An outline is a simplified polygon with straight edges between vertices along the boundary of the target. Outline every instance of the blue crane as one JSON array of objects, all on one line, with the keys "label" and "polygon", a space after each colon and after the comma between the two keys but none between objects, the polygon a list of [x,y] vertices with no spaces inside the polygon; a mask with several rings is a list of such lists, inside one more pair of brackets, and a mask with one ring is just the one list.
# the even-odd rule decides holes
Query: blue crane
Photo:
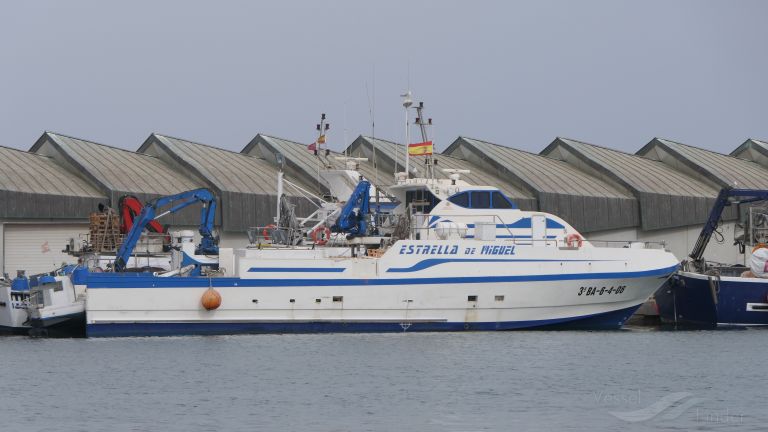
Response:
[{"label": "blue crane", "polygon": [[[152,200],[145,205],[119,249],[114,264],[114,271],[121,272],[125,270],[128,260],[132,254],[146,226],[152,221],[167,214],[176,212],[198,202],[202,204],[201,216],[199,229],[202,239],[195,252],[197,254],[203,254],[218,255],[218,247],[212,231],[215,218],[216,203],[214,194],[209,189],[201,188]],[[157,210],[177,201],[182,201],[157,216]]]},{"label": "blue crane", "polygon": [[370,210],[370,189],[371,185],[368,181],[362,180],[358,184],[345,205],[342,209],[338,218],[332,229],[335,232],[341,232],[349,234],[349,237],[362,236],[366,236],[368,229],[368,221]]},{"label": "blue crane", "polygon": [[[725,207],[735,204],[749,203],[757,201],[768,200],[768,190],[743,189],[725,188],[720,191],[713,207],[692,251],[689,255],[690,259],[694,262],[698,262],[702,259],[704,251],[717,227]],[[731,200],[731,198],[742,198],[738,200]]]}]

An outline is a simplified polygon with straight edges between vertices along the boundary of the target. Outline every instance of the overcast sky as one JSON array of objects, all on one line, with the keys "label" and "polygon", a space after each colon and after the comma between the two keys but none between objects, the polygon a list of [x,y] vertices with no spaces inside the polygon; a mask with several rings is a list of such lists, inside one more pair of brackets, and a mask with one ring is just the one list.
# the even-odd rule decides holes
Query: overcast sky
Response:
[{"label": "overcast sky", "polygon": [[404,141],[404,115],[399,95],[410,85],[416,100],[424,100],[440,151],[462,134],[538,153],[558,135],[632,152],[657,136],[727,153],[747,138],[768,139],[768,2],[752,1],[504,1],[353,1],[122,1],[3,1],[0,11],[0,145],[28,150],[45,129],[135,151],[152,131],[239,151],[259,132],[306,143],[313,140],[320,113],[326,112],[331,123],[330,148],[340,149],[359,134],[371,135],[372,107],[376,137]]}]

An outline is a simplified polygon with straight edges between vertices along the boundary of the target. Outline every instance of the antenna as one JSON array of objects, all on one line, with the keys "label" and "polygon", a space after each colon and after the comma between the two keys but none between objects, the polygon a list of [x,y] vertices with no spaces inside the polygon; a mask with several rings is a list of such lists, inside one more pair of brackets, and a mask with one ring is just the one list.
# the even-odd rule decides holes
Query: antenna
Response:
[{"label": "antenna", "polygon": [[367,81],[365,84],[366,88],[366,95],[368,100],[369,106],[369,115],[371,123],[372,155],[372,159],[374,170],[374,182],[378,187],[378,169],[376,155],[375,123],[375,65],[374,63],[373,74],[373,97],[371,97],[371,93],[369,90]]},{"label": "antenna", "polygon": [[[426,142],[429,141],[426,126],[432,126],[432,119],[430,118],[425,121],[423,115],[424,103],[420,101],[417,107],[416,106],[417,116],[414,122],[419,125],[420,130],[421,134],[422,142]],[[435,179],[434,178],[433,162],[432,153],[434,150],[434,144],[432,144],[432,149],[429,154],[425,154],[425,163],[427,171],[427,178]]]},{"label": "antenna", "polygon": [[[403,105],[405,113],[405,134],[404,157],[405,163],[404,167],[406,174],[407,179],[409,175],[409,164],[408,145],[410,144],[409,121],[408,109],[413,105],[412,94],[410,89],[404,94],[400,96],[404,98],[403,101]],[[397,161],[397,156],[398,152],[396,150],[395,157],[396,157],[395,164],[395,175],[397,175],[398,164]]]},{"label": "antenna", "polygon": [[[322,113],[320,123],[316,124],[316,129],[318,132],[318,137],[315,143],[314,155],[317,156],[317,178],[316,180],[317,192],[320,196],[322,191],[321,188],[320,174],[321,168],[321,160],[323,151],[322,150],[322,145],[326,143],[326,133],[330,128],[330,124],[327,122],[325,113]],[[326,158],[328,151],[326,147]]]},{"label": "antenna", "polygon": [[347,107],[346,102],[345,100],[343,107],[343,115],[344,113],[343,122],[343,137],[345,149],[344,150],[344,157],[348,156],[348,146],[347,125]]}]

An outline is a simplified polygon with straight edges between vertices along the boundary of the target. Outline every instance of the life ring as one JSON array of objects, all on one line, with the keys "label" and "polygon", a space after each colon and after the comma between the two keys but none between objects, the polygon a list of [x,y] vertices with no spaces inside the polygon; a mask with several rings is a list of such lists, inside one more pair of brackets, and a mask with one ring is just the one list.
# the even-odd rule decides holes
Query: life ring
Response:
[{"label": "life ring", "polygon": [[[316,245],[325,245],[329,241],[331,234],[331,230],[326,226],[321,226],[316,227],[311,233],[310,236]],[[319,236],[321,232],[324,236],[320,237]]]},{"label": "life ring", "polygon": [[278,227],[274,224],[269,224],[263,229],[262,234],[265,241],[270,241],[269,230],[272,229],[276,228]]},{"label": "life ring", "polygon": [[567,247],[574,247],[574,243],[576,248],[581,248],[583,244],[583,239],[579,234],[575,233],[570,233],[566,238],[566,243]]},{"label": "life ring", "polygon": [[762,248],[768,248],[768,244],[767,246],[765,243],[759,243],[752,249],[752,253],[753,253]]}]

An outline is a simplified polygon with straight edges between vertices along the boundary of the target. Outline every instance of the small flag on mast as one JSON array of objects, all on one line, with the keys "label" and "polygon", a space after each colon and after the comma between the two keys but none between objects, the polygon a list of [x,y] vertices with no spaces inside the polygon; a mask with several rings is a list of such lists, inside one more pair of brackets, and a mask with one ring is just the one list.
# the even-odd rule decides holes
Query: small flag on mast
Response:
[{"label": "small flag on mast", "polygon": [[432,141],[427,141],[425,142],[409,144],[408,147],[408,156],[424,156],[433,154],[433,145]]},{"label": "small flag on mast", "polygon": [[315,141],[307,146],[307,150],[310,151],[315,152],[317,147]]}]

